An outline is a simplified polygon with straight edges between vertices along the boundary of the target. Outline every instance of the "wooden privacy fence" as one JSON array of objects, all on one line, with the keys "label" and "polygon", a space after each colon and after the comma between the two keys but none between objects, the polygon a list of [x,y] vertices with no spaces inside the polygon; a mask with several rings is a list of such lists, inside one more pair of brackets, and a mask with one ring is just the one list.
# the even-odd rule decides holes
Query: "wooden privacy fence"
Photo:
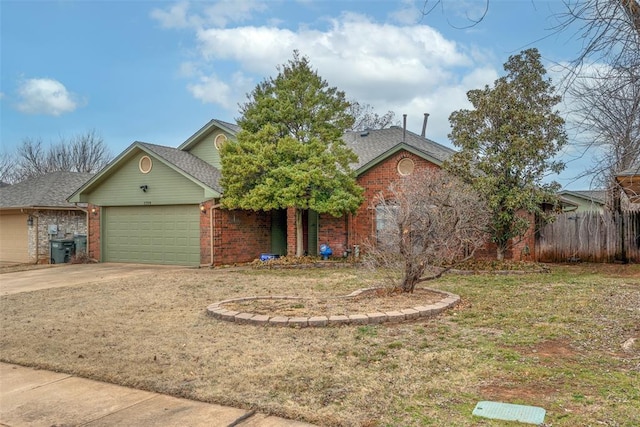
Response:
[{"label": "wooden privacy fence", "polygon": [[536,234],[536,251],[537,259],[542,262],[563,262],[572,261],[595,262],[613,262],[619,259],[624,252],[628,261],[633,262],[640,262],[640,212],[624,212],[620,214],[592,212],[571,212],[558,215],[553,223],[547,224],[541,227]]}]

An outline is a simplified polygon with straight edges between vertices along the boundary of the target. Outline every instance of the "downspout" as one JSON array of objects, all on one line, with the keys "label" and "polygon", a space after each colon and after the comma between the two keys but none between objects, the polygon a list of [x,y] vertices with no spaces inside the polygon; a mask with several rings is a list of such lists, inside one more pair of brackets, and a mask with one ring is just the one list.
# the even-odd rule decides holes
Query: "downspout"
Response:
[{"label": "downspout", "polygon": [[215,207],[213,204],[212,206],[209,213],[210,219],[209,217],[210,223],[210,261],[211,267],[214,267],[214,252],[215,248],[214,241],[214,229],[215,211]]},{"label": "downspout", "polygon": [[35,256],[36,254],[35,260],[36,258],[36,264],[39,264],[39,215],[32,215],[35,219],[35,236],[36,248],[35,246],[36,251]]}]

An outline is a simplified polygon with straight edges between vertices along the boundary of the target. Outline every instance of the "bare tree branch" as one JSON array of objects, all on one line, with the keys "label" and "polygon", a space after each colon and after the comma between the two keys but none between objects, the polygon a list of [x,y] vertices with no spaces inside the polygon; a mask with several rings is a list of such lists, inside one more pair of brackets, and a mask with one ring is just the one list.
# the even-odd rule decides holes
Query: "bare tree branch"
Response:
[{"label": "bare tree branch", "polygon": [[364,261],[372,268],[382,267],[391,273],[389,277],[395,288],[404,292],[413,292],[416,284],[424,280],[425,271],[431,271],[429,279],[440,276],[443,271],[471,257],[477,249],[485,244],[487,237],[486,233],[489,216],[483,202],[468,186],[442,170],[429,170],[418,172],[390,185],[387,192],[379,194],[375,201],[377,228],[377,241],[365,245],[367,256]]},{"label": "bare tree branch", "polygon": [[16,150],[14,167],[10,175],[12,181],[15,182],[56,171],[65,171],[95,173],[105,166],[111,160],[111,155],[104,141],[94,129],[78,135],[69,140],[62,139],[57,143],[45,148],[42,139],[24,138]]}]

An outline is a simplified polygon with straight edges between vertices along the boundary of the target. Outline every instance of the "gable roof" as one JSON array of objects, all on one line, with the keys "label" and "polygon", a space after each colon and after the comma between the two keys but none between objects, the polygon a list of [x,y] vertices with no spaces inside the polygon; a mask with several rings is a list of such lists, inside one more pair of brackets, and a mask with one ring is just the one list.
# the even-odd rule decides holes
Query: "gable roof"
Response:
[{"label": "gable roof", "polygon": [[219,170],[210,164],[195,156],[185,151],[178,149],[154,144],[138,142],[138,144],[154,154],[158,157],[163,159],[168,163],[174,166],[184,173],[194,178],[200,182],[220,193],[222,190],[218,183],[222,175]]},{"label": "gable roof", "polygon": [[[212,119],[192,135],[177,148],[136,141],[97,174],[74,192],[67,200],[80,201],[81,194],[101,182],[125,159],[129,158],[136,149],[141,150],[158,158],[169,167],[202,186],[213,191],[215,197],[219,197],[222,193],[222,189],[219,183],[221,178],[221,170],[187,151],[203,137],[215,129],[221,129],[234,137],[241,129],[238,125],[220,120]],[[456,151],[452,149],[397,126],[393,126],[389,128],[360,132],[350,131],[343,134],[343,140],[358,156],[358,162],[352,166],[355,171],[360,174],[397,152],[404,149],[428,160],[439,166]]]},{"label": "gable roof", "polygon": [[201,136],[208,134],[213,128],[217,128],[221,129],[234,136],[242,129],[238,125],[220,120],[212,119],[206,124],[197,131],[185,141],[176,149],[181,150],[188,150],[199,140]]},{"label": "gable roof", "polygon": [[136,141],[126,149],[93,177],[68,197],[68,200],[78,201],[81,200],[81,194],[102,182],[121,162],[132,157],[138,150],[142,151],[157,158],[166,165],[202,187],[210,193],[213,192],[212,197],[218,197],[221,193],[221,188],[218,183],[221,175],[218,169],[195,156],[185,151],[170,147]]},{"label": "gable roof", "polygon": [[409,151],[430,161],[439,166],[456,152],[452,149],[409,131],[397,126],[383,129],[360,131],[349,131],[344,134],[343,139],[348,147],[354,151],[360,160],[352,167],[360,174],[374,166],[382,160],[402,149]]},{"label": "gable roof", "polygon": [[51,173],[41,176],[28,179],[10,186],[0,188],[0,208],[6,209],[7,208],[78,208],[73,204],[66,201],[67,197],[89,180],[94,175],[89,173],[67,172],[60,171]]},{"label": "gable roof", "polygon": [[597,204],[604,205],[606,200],[606,190],[599,189],[597,190],[563,190],[558,193],[558,195],[563,196],[572,196],[579,199],[583,199],[585,202]]}]

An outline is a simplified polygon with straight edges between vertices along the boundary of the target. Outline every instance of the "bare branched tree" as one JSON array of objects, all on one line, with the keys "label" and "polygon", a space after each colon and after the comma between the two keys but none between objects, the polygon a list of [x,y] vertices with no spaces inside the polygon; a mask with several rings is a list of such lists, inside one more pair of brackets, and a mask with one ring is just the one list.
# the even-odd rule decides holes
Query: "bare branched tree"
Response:
[{"label": "bare branched tree", "polygon": [[381,116],[375,112],[372,106],[368,104],[362,104],[356,101],[351,101],[350,105],[347,111],[350,115],[354,117],[354,123],[350,129],[353,131],[360,131],[368,129],[383,129],[393,125],[398,124],[395,119],[395,112],[389,111]]},{"label": "bare branched tree", "polygon": [[25,138],[17,148],[12,171],[7,174],[9,182],[15,182],[56,171],[65,171],[95,173],[105,166],[111,159],[111,155],[104,141],[95,130],[91,130],[67,140],[62,138],[58,143],[46,147],[41,138]]},{"label": "bare branched tree", "polygon": [[367,244],[365,262],[372,268],[382,268],[392,273],[393,286],[394,290],[412,293],[418,283],[436,278],[454,266],[471,258],[476,250],[485,244],[488,237],[486,233],[489,215],[484,203],[471,188],[443,170],[428,170],[415,173],[399,181],[392,183],[385,194],[379,194],[375,202],[377,229],[377,241]]},{"label": "bare branched tree", "polygon": [[590,77],[576,79],[569,92],[574,99],[573,103],[575,107],[574,116],[582,136],[584,147],[594,153],[593,165],[584,173],[589,176],[593,176],[596,184],[608,190],[608,207],[614,211],[621,211],[621,189],[615,178],[619,173],[629,169],[640,159],[640,69],[621,68],[596,71]]},{"label": "bare branched tree", "polygon": [[14,183],[15,179],[13,175],[15,171],[15,155],[4,151],[0,153],[0,185]]},{"label": "bare branched tree", "polygon": [[579,70],[586,64],[600,62],[608,64],[614,69],[632,69],[640,66],[640,0],[564,0],[565,11],[557,15],[558,23],[552,30],[557,33],[562,32],[574,31],[574,36],[581,40],[583,46],[582,50],[573,61],[574,74],[579,74]]}]

